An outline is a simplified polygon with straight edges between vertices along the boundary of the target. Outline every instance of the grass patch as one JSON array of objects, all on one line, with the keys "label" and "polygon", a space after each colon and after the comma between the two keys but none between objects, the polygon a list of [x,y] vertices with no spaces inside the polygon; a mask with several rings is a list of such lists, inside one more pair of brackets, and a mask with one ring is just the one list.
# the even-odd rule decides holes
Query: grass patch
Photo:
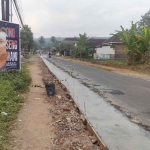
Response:
[{"label": "grass patch", "polygon": [[30,58],[35,56],[35,54],[29,54],[29,56]]},{"label": "grass patch", "polygon": [[100,59],[102,60],[93,60],[100,63],[111,64],[125,65],[127,65],[127,62],[126,61],[116,60],[106,60]]},{"label": "grass patch", "polygon": [[[21,71],[5,72],[0,72],[0,150],[6,149],[4,147],[5,144],[9,142],[10,139],[9,134],[12,129],[13,126],[12,125],[16,117],[16,115],[21,106],[22,101],[23,103],[23,98],[18,95],[28,90],[28,87],[31,81],[27,67],[26,63],[22,65],[22,69]],[[7,115],[3,115],[3,112],[7,113]]]},{"label": "grass patch", "polygon": [[103,59],[84,59],[84,60],[95,63],[105,65],[123,65],[123,66],[127,65],[127,62],[122,60],[117,60]]},{"label": "grass patch", "polygon": [[[80,60],[85,61],[90,62],[94,64],[99,64],[109,66],[116,66],[114,65],[119,66],[127,66],[127,61],[123,60],[117,60],[103,59],[99,59],[87,58],[83,58]],[[81,59],[79,58],[74,58],[70,57],[72,59],[79,60]],[[65,58],[69,58],[69,57],[65,57]]]},{"label": "grass patch", "polygon": [[[81,60],[83,61],[88,62],[90,62],[92,64],[96,64],[113,67],[118,68],[131,70],[139,73],[143,73],[149,75],[150,75],[150,62],[144,63],[146,62],[140,62],[134,65],[129,65],[128,66],[127,61],[123,60],[118,60],[100,59],[86,58],[82,58]],[[80,59],[78,58],[64,57],[67,58],[71,58],[73,60],[80,60]],[[105,69],[107,70],[106,67]]]}]

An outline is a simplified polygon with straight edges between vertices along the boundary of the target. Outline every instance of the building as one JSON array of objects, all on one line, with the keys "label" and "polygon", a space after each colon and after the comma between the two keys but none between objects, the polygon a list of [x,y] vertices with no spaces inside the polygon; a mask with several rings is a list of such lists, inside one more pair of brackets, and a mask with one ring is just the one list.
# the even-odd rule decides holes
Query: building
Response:
[{"label": "building", "polygon": [[98,38],[99,39],[92,38],[88,40],[88,45],[87,43],[88,47],[93,48],[101,47],[103,43],[106,39]]},{"label": "building", "polygon": [[74,44],[72,45],[76,46],[79,39],[80,38],[74,37],[72,38],[66,38],[61,42],[65,43]]},{"label": "building", "polygon": [[109,38],[102,43],[102,46],[98,46],[96,49],[96,53],[94,58],[97,59],[110,59],[125,60],[127,57],[125,51],[125,46],[123,42],[119,40],[116,36],[113,36]]},{"label": "building", "polygon": [[62,50],[61,54],[64,56],[69,56],[73,54],[73,50],[72,46],[76,46],[79,38],[73,37],[74,38],[68,37],[70,38],[66,38],[60,43],[64,44],[63,43],[67,46]]}]

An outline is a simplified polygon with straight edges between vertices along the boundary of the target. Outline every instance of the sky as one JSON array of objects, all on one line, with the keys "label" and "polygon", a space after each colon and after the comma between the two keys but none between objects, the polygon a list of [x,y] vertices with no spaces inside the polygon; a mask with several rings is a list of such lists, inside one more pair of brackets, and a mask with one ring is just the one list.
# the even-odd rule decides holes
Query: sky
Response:
[{"label": "sky", "polygon": [[[125,28],[129,28],[131,24],[131,21],[137,22],[141,19],[141,15],[144,15],[150,8],[150,0],[17,0],[20,8],[24,23],[30,26],[35,38],[37,38],[41,36],[48,37],[54,36],[59,37],[71,37],[78,36],[80,32],[82,35],[84,32],[90,37],[108,37],[111,33],[115,33],[115,30],[120,30],[120,24]],[[13,22],[18,22],[17,18],[13,10]]]}]

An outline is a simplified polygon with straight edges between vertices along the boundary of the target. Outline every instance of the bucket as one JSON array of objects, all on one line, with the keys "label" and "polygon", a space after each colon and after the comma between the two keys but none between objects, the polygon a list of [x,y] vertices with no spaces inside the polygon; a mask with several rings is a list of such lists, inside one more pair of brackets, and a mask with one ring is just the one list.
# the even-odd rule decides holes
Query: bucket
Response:
[{"label": "bucket", "polygon": [[56,92],[55,91],[55,84],[51,83],[45,83],[45,86],[47,93],[48,96],[54,96]]}]

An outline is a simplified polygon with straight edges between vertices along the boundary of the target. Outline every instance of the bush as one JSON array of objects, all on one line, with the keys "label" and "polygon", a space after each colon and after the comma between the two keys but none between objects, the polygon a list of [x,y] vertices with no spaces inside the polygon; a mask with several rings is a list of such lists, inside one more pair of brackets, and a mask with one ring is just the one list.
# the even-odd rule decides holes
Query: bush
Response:
[{"label": "bush", "polygon": [[[12,124],[20,107],[22,102],[23,102],[23,98],[18,95],[22,92],[26,92],[31,81],[28,70],[26,65],[23,65],[21,71],[7,72],[0,72],[0,149],[4,149],[3,145],[7,142],[9,141],[9,132],[10,132],[12,128]],[[3,112],[7,113],[7,115],[6,116],[1,114]]]}]

